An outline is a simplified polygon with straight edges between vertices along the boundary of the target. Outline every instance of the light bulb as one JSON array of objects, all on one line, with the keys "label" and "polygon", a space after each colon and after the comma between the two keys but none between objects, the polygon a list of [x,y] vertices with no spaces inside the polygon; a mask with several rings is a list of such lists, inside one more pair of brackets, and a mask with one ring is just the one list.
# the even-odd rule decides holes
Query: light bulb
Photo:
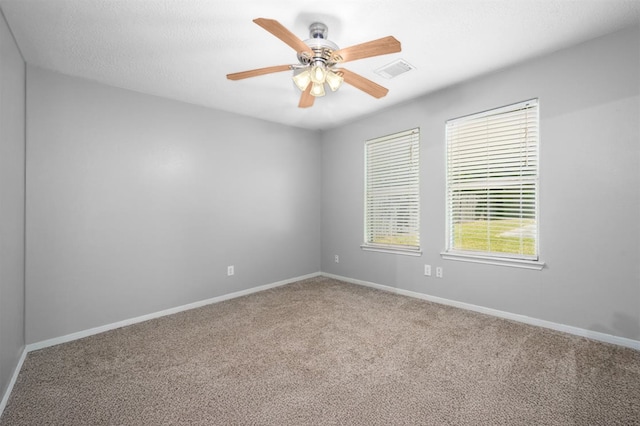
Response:
[{"label": "light bulb", "polygon": [[320,97],[325,95],[324,85],[320,83],[321,84],[317,83],[314,82],[311,89],[310,94],[316,97]]},{"label": "light bulb", "polygon": [[301,91],[305,91],[308,85],[310,84],[311,80],[311,74],[308,69],[307,69],[302,72],[298,74],[293,76],[293,80],[296,85]]},{"label": "light bulb", "polygon": [[341,85],[344,79],[343,77],[330,70],[327,70],[326,77],[326,81],[332,91],[336,91]]}]

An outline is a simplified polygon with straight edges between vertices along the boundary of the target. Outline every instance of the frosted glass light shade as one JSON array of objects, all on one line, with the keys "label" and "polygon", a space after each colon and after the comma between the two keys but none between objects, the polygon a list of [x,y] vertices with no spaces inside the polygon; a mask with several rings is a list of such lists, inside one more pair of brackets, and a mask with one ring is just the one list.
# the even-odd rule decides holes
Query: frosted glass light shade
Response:
[{"label": "frosted glass light shade", "polygon": [[327,70],[326,76],[325,79],[327,83],[332,91],[336,91],[341,85],[344,80],[345,79],[341,76],[330,70]]},{"label": "frosted glass light shade", "polygon": [[302,91],[306,90],[307,86],[311,83],[311,74],[308,70],[304,70],[304,71],[298,74],[293,76],[294,83],[295,83],[298,88]]},{"label": "frosted glass light shade", "polygon": [[324,85],[321,83],[315,83],[314,81],[310,94],[316,97],[320,97],[325,95]]},{"label": "frosted glass light shade", "polygon": [[321,84],[325,82],[326,73],[326,69],[325,68],[321,66],[316,65],[311,68],[311,81],[314,83]]}]

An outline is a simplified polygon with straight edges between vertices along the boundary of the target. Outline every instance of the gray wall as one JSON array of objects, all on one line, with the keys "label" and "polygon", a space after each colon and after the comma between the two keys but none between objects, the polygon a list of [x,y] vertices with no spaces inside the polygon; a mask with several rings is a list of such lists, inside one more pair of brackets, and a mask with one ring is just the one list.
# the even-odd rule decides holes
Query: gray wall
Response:
[{"label": "gray wall", "polygon": [[24,245],[25,149],[25,64],[3,16],[0,13],[0,401],[4,395],[25,345],[24,334]]},{"label": "gray wall", "polygon": [[[322,271],[567,325],[633,339],[640,339],[640,226],[639,37],[638,27],[629,29],[440,91],[323,134],[322,193]],[[541,116],[540,251],[547,268],[537,271],[442,260],[439,253],[445,249],[445,181],[444,122],[449,119],[525,100],[539,97]],[[359,247],[363,240],[363,144],[364,140],[417,126],[421,127],[421,257],[364,252]],[[444,277],[440,279],[423,275],[423,264],[444,267]],[[340,254],[340,264],[333,263],[333,254]]]},{"label": "gray wall", "polygon": [[[321,134],[273,124],[110,87],[32,67],[27,68],[27,211],[26,342],[36,342],[240,290],[322,270],[331,273],[634,339],[640,339],[640,240],[639,63],[638,28],[633,28],[470,81]],[[541,99],[541,256],[548,266],[541,272],[441,260],[439,253],[444,247],[444,122],[448,119],[534,97]],[[363,220],[363,140],[416,126],[422,131],[422,256],[417,258],[361,251]],[[444,267],[444,279],[423,276],[423,264]],[[226,277],[226,265],[236,266],[236,276]],[[333,254],[340,254],[340,264],[333,263]]]},{"label": "gray wall", "polygon": [[[28,66],[27,71],[27,209],[26,342],[32,343],[249,288],[320,271],[320,184],[321,150],[319,134],[110,87]],[[235,265],[235,275],[227,278],[227,265]]]}]

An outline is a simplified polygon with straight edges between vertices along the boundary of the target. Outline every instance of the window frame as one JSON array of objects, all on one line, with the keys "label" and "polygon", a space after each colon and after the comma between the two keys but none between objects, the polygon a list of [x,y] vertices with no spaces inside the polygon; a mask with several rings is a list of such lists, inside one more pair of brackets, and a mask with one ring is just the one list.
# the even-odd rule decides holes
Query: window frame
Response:
[{"label": "window frame", "polygon": [[[540,104],[538,98],[524,101],[448,120],[445,124],[445,199],[446,235],[445,233],[446,249],[440,254],[443,259],[531,269],[539,270],[544,267],[544,262],[540,261],[540,253],[539,246],[540,240],[539,207],[540,153]],[[450,144],[452,140],[450,134],[452,124],[468,122],[492,116],[503,116],[525,108],[535,108],[535,128],[536,132],[535,149],[535,174],[534,178],[519,176],[510,182],[495,186],[487,183],[486,190],[509,190],[511,185],[516,181],[521,188],[527,184],[533,183],[534,194],[533,201],[535,205],[533,209],[535,224],[535,230],[534,255],[530,255],[506,252],[494,252],[479,250],[466,250],[453,247],[453,229],[452,216],[454,212],[452,205],[452,187],[457,187],[450,182],[451,177],[450,166]],[[490,182],[490,177],[486,176],[487,182]],[[488,203],[486,208],[490,208]]]},{"label": "window frame", "polygon": [[[364,214],[363,238],[365,242],[359,247],[366,251],[370,251],[415,256],[422,255],[420,244],[420,149],[420,127],[414,128],[367,140],[364,144]],[[404,194],[410,197],[415,197],[415,201],[407,202],[409,222],[415,226],[415,233],[409,235],[416,238],[417,244],[412,245],[377,243],[369,240],[372,232],[369,219],[372,215],[369,201],[370,186],[369,176],[370,172],[369,155],[369,146],[384,143],[391,144],[395,143],[410,149],[415,149],[410,156],[410,161],[415,161],[416,173],[406,172],[407,176],[415,174],[407,186],[411,188]],[[396,221],[398,216],[393,216]],[[397,233],[392,236],[399,236]]]}]

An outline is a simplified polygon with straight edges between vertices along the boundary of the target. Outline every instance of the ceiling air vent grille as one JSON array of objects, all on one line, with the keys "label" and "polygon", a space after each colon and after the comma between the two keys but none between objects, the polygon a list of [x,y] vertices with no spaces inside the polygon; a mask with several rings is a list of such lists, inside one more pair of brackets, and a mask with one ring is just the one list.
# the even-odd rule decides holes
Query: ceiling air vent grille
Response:
[{"label": "ceiling air vent grille", "polygon": [[385,78],[390,79],[416,68],[401,58],[399,59],[384,66],[376,70],[375,69],[375,73]]}]

